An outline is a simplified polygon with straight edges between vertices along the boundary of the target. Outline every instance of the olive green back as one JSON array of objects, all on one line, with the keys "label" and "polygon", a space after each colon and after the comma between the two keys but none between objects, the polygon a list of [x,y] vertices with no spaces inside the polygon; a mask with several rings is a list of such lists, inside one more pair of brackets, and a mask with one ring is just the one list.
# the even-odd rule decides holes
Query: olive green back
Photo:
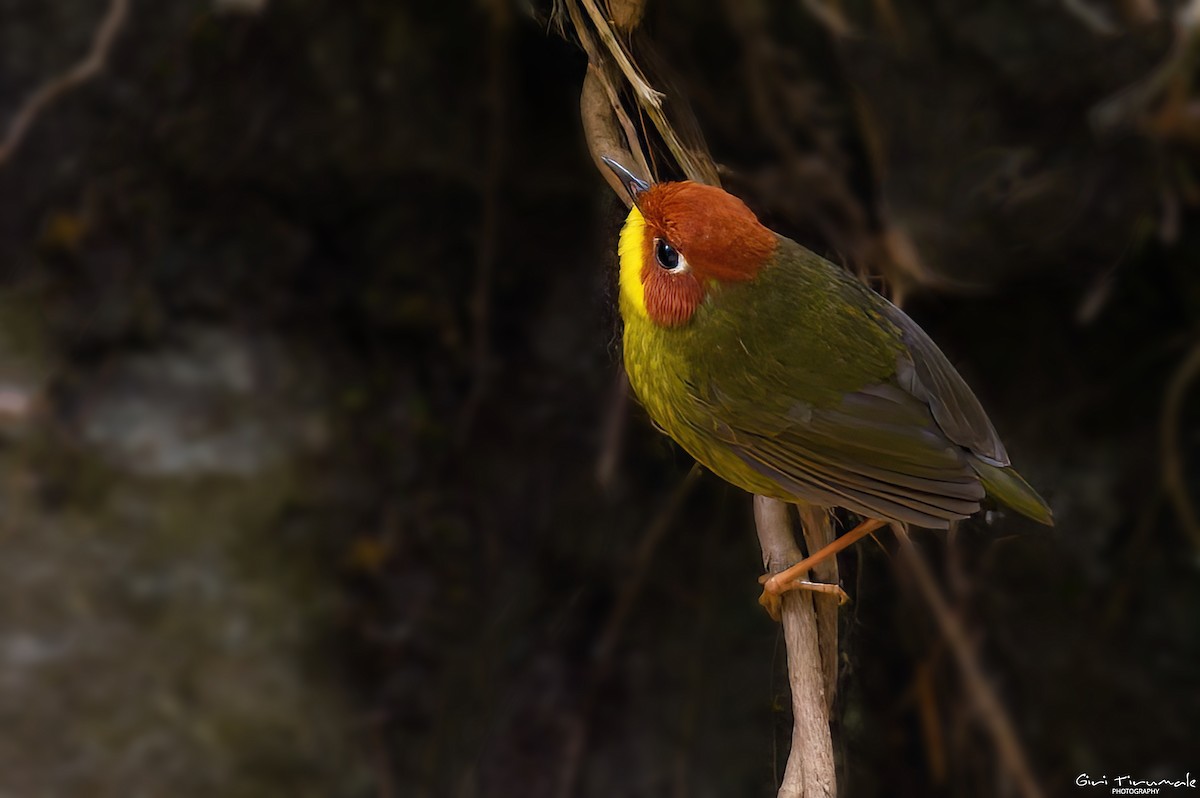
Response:
[{"label": "olive green back", "polygon": [[[977,511],[984,492],[977,463],[995,471],[1011,471],[1004,448],[974,395],[926,334],[902,312],[838,268],[783,237],[774,256],[753,282],[715,285],[688,325],[662,329],[635,313],[625,312],[625,359],[631,382],[654,421],[704,465],[745,490],[788,500],[843,506],[867,516],[937,527]],[[1048,520],[1048,508],[1023,481],[989,479],[988,484],[1024,485],[1030,495],[1001,495],[997,498],[1040,520]]]}]

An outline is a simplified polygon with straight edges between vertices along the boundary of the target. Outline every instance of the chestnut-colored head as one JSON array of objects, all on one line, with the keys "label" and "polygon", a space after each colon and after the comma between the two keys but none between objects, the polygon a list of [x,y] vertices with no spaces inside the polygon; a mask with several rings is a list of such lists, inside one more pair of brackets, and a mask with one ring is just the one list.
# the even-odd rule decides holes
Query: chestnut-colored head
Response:
[{"label": "chestnut-colored head", "polygon": [[678,327],[688,322],[716,284],[753,280],[777,246],[777,236],[761,224],[744,202],[719,188],[690,182],[655,183],[637,192],[619,240],[621,305],[662,327]]}]

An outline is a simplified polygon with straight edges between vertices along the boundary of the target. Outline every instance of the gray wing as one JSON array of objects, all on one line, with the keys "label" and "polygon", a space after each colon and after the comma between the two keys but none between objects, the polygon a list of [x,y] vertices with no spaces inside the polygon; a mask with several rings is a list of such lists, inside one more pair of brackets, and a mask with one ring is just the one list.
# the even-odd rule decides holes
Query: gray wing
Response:
[{"label": "gray wing", "polygon": [[826,409],[797,408],[790,425],[773,433],[728,430],[727,443],[743,462],[797,498],[824,505],[841,506],[865,516],[905,522],[925,527],[945,528],[949,522],[978,512],[985,491],[968,463],[965,450],[945,436],[926,405],[895,384],[881,384],[847,395],[838,407]]},{"label": "gray wing", "polygon": [[880,297],[885,316],[901,330],[910,358],[901,360],[897,374],[897,383],[910,394],[926,403],[938,425],[948,438],[993,465],[1002,467],[1010,464],[1005,448],[988,417],[974,394],[938,347],[920,327],[900,309]]}]

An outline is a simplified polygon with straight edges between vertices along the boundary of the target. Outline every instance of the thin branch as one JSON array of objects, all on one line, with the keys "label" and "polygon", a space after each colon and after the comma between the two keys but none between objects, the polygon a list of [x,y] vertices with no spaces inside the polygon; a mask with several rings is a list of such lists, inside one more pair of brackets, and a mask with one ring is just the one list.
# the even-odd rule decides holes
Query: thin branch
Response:
[{"label": "thin branch", "polygon": [[66,72],[48,81],[28,96],[14,115],[4,139],[0,143],[0,168],[11,158],[39,116],[60,97],[94,77],[105,67],[112,45],[123,25],[128,14],[130,0],[111,0],[108,10],[95,32],[90,50],[83,60]]},{"label": "thin branch", "polygon": [[840,38],[849,36],[854,34],[853,27],[847,20],[838,3],[825,0],[801,0],[801,4],[804,8],[814,19],[828,30],[831,35]]},{"label": "thin branch", "polygon": [[[793,712],[793,728],[789,757],[778,793],[779,798],[828,798],[837,794],[831,731],[829,724],[824,673],[818,637],[818,627],[813,595],[806,591],[793,590],[783,595],[781,607]],[[800,552],[795,542],[786,503],[757,495],[754,500],[755,519],[765,567],[773,574],[800,560]]]},{"label": "thin branch", "polygon": [[581,0],[581,4],[591,19],[600,37],[637,96],[640,104],[649,107],[661,108],[664,95],[650,86],[619,42],[607,19],[593,0]]},{"label": "thin branch", "polygon": [[[636,128],[622,106],[616,90],[597,61],[590,60],[581,91],[581,117],[588,146],[597,168],[618,197],[627,207],[632,203],[629,195],[618,177],[602,164],[601,157],[608,157],[630,167],[648,177],[652,176],[640,144]],[[580,33],[581,40],[587,42],[589,34],[585,30]],[[585,46],[592,58],[592,50]]]},{"label": "thin branch", "polygon": [[597,459],[595,473],[597,482],[602,488],[609,489],[615,480],[620,460],[630,401],[630,387],[626,371],[622,367],[610,391],[602,424],[601,445]]},{"label": "thin branch", "polygon": [[598,663],[607,666],[610,662],[627,620],[646,581],[654,555],[687,497],[704,471],[699,464],[695,463],[662,507],[652,523],[642,535],[640,544],[630,565],[620,594],[598,643],[596,653]]},{"label": "thin branch", "polygon": [[1145,25],[1154,22],[1159,16],[1159,10],[1155,0],[1120,0],[1118,5],[1125,20],[1128,25]]},{"label": "thin branch", "polygon": [[945,741],[937,706],[935,665],[941,652],[936,648],[926,660],[918,664],[913,687],[913,695],[925,744],[924,749],[927,756],[929,769],[935,784],[940,785],[945,783],[947,767]]},{"label": "thin branch", "polygon": [[1118,30],[1109,17],[1101,10],[1092,6],[1084,0],[1061,0],[1064,10],[1071,14],[1093,33],[1102,36],[1113,36],[1117,34]]},{"label": "thin branch", "polygon": [[[1190,0],[1175,15],[1174,43],[1166,58],[1145,77],[1113,94],[1093,107],[1088,115],[1091,126],[1099,133],[1111,135],[1141,123],[1153,133],[1156,126],[1161,127],[1163,117],[1172,125],[1187,100],[1186,96],[1199,52],[1196,43],[1195,31],[1200,27],[1200,0]],[[1148,118],[1156,103],[1166,106],[1156,114],[1161,119],[1156,123]]]},{"label": "thin branch", "polygon": [[509,7],[503,0],[493,0],[489,7],[491,22],[487,43],[489,75],[484,97],[487,112],[484,166],[480,190],[482,206],[474,285],[469,304],[472,332],[472,385],[460,413],[457,435],[460,446],[468,440],[487,389],[491,374],[491,311],[493,274],[498,251],[501,199],[500,192],[504,158],[507,147],[507,128],[509,41]]},{"label": "thin branch", "polygon": [[1185,398],[1192,385],[1200,376],[1200,343],[1197,343],[1171,378],[1164,403],[1161,439],[1164,486],[1172,502],[1180,523],[1192,539],[1196,547],[1200,550],[1200,515],[1189,497],[1186,479],[1184,458],[1180,444],[1182,436],[1180,427]]},{"label": "thin branch", "polygon": [[[715,167],[707,155],[695,153],[686,146],[665,114],[663,107],[664,94],[650,85],[620,41],[608,20],[593,0],[578,0],[590,19],[600,39],[631,88],[638,104],[650,118],[667,147],[689,179],[715,185],[720,183]],[[583,31],[573,12],[572,19],[578,31]],[[594,64],[596,60],[589,51],[590,59]],[[569,7],[573,10],[575,6],[573,1]]]},{"label": "thin branch", "polygon": [[1040,798],[1043,794],[1033,774],[1012,722],[984,673],[966,632],[943,596],[923,557],[912,543],[903,525],[893,524],[892,528],[900,542],[900,549],[923,597],[927,603],[959,667],[968,696],[991,738],[1001,762],[1013,778],[1021,795],[1027,798]]},{"label": "thin branch", "polygon": [[590,717],[600,690],[611,672],[614,656],[628,619],[646,582],[654,556],[681,507],[702,473],[701,467],[696,463],[665,502],[647,529],[641,535],[640,542],[626,573],[619,596],[598,639],[588,689],[580,709],[570,726],[564,747],[563,764],[560,770],[556,795],[560,798],[568,798],[573,794],[587,740]]}]

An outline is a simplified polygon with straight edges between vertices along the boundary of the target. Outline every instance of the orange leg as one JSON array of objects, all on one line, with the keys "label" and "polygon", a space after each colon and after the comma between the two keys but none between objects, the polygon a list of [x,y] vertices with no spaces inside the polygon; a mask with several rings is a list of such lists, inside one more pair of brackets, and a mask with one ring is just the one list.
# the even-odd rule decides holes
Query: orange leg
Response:
[{"label": "orange leg", "polygon": [[848,598],[840,586],[813,582],[801,578],[814,566],[836,554],[887,523],[878,519],[869,519],[814,553],[792,566],[776,574],[762,577],[764,590],[758,601],[775,620],[779,620],[779,598],[783,593],[796,589],[803,589],[817,592],[838,595],[840,604],[847,602]]}]

